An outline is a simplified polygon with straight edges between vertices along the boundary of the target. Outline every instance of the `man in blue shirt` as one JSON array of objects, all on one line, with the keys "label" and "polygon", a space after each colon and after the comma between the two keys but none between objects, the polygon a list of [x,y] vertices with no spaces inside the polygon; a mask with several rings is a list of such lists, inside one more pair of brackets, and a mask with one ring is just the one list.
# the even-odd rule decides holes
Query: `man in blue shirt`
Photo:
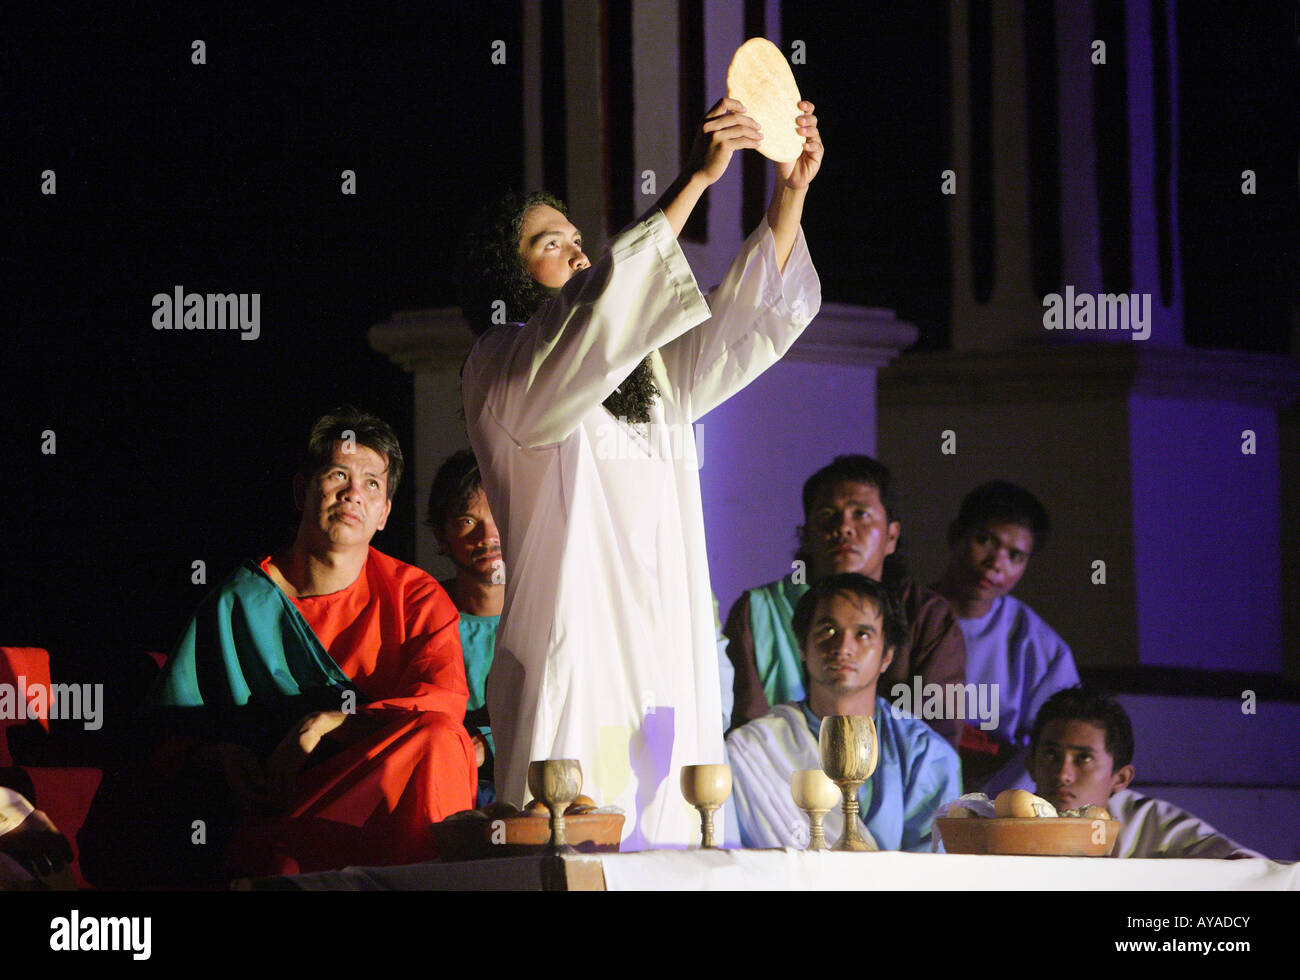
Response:
[{"label": "man in blue shirt", "polygon": [[[793,804],[789,778],[797,769],[820,768],[818,737],[821,719],[829,715],[873,716],[879,740],[879,763],[859,793],[861,829],[882,850],[928,851],[932,821],[937,808],[961,795],[960,765],[955,750],[931,728],[877,696],[877,683],[908,634],[895,598],[883,585],[859,573],[824,576],[797,601],[792,624],[801,651],[807,695],[802,701],[777,705],[771,712],[733,731],[727,742],[741,842],[746,847],[803,846],[808,840],[806,816]],[[828,842],[837,841],[844,828],[839,810],[827,814],[824,824]]]}]

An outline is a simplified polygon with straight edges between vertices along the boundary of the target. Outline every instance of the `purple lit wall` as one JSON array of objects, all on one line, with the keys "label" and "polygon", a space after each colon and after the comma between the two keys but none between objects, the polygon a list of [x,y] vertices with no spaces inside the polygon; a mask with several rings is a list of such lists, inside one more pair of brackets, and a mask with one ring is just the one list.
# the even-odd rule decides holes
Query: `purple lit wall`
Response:
[{"label": "purple lit wall", "polygon": [[[1277,432],[1276,412],[1270,408],[1209,401],[1191,401],[1134,394],[1129,397],[1132,497],[1140,663],[1214,670],[1281,671],[1280,484],[1276,458]],[[1242,454],[1243,430],[1255,432],[1256,455]]]},{"label": "purple lit wall", "polygon": [[855,452],[874,454],[876,446],[876,370],[862,367],[842,367],[796,360],[797,349],[748,387],[702,419],[702,465],[700,473],[711,580],[722,618],[744,590],[776,579],[790,572],[797,524],[802,523],[801,492],[805,479],[837,454]]}]

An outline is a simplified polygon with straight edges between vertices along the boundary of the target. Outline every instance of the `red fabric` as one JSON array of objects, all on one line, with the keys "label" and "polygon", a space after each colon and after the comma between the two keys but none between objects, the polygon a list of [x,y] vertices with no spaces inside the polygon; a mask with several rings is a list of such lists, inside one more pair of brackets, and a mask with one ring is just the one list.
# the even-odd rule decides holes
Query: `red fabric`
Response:
[{"label": "red fabric", "polygon": [[[350,587],[335,593],[292,600],[331,657],[370,700],[367,707],[438,711],[463,719],[469,697],[459,637],[459,615],[450,597],[428,573],[371,549],[362,573]],[[270,559],[262,561],[264,571]]]},{"label": "red fabric", "polygon": [[477,783],[476,754],[463,724],[468,694],[460,645],[458,612],[449,597],[427,573],[372,550],[362,573],[353,585],[337,593],[293,600],[327,651],[369,700],[358,707],[360,713],[378,714],[388,721],[382,728],[300,775],[295,800],[283,817],[248,822],[237,833],[231,852],[234,866],[243,874],[290,874],[359,864],[382,865],[425,861],[436,856],[429,825],[455,812],[473,807]]},{"label": "red fabric", "polygon": [[25,767],[32,781],[35,794],[34,805],[47,814],[62,834],[72,843],[76,857],[71,867],[78,887],[83,888],[90,887],[82,875],[79,861],[80,855],[76,853],[78,833],[90,809],[91,803],[104,776],[100,769],[77,767],[33,767]]},{"label": "red fabric", "polygon": [[[49,652],[42,648],[0,647],[0,684],[10,685],[16,699],[19,694],[19,677],[23,678],[28,690],[38,685],[44,685],[46,693],[39,723],[48,731],[48,694],[51,681]],[[24,719],[0,717],[0,766],[14,765],[8,749],[7,728],[27,724],[31,716]],[[24,705],[24,712],[32,706],[29,699]]]},{"label": "red fabric", "polygon": [[983,731],[963,722],[958,747],[963,756],[969,753],[997,756],[1007,747]]}]

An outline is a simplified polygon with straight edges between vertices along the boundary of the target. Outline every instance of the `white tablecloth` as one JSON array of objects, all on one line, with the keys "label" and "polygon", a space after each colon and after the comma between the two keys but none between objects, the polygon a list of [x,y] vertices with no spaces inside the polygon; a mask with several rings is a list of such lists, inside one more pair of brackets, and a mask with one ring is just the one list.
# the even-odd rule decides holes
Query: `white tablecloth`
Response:
[{"label": "white tablecloth", "polygon": [[1261,860],[1200,860],[1016,857],[940,854],[807,852],[790,849],[759,850],[673,851],[665,850],[583,857],[601,862],[607,890],[967,890],[1300,890],[1300,865]]}]

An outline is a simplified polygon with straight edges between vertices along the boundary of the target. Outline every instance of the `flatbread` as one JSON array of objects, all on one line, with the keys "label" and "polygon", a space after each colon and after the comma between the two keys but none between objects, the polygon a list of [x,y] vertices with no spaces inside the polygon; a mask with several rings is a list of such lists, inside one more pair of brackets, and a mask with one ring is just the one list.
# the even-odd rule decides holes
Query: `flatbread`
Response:
[{"label": "flatbread", "polygon": [[780,49],[765,38],[757,37],[748,40],[737,49],[730,64],[727,75],[727,95],[745,105],[747,115],[759,122],[763,139],[757,151],[774,161],[791,162],[799,158],[803,151],[805,139],[798,131],[796,117],[801,114],[798,104],[801,98],[790,66]]}]

